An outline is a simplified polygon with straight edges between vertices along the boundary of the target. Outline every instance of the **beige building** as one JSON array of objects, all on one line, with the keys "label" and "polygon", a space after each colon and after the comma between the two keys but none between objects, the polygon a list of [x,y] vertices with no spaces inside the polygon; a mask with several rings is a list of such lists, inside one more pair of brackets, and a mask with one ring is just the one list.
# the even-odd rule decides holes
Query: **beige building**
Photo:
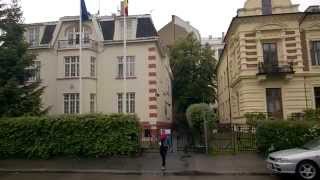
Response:
[{"label": "beige building", "polygon": [[190,33],[193,33],[195,38],[200,41],[201,41],[201,37],[199,31],[190,24],[190,22],[184,20],[177,16],[173,15],[172,14],[172,18],[170,22],[160,29],[158,33],[160,38],[161,44],[164,47],[169,47],[173,45],[177,40],[186,38]]},{"label": "beige building", "polygon": [[[149,15],[128,16],[127,37],[127,60],[124,64],[123,51],[123,17],[116,16],[94,17],[83,24],[82,52],[81,61],[79,55],[80,34],[79,29],[79,17],[63,17],[56,22],[29,24],[25,33],[26,39],[31,45],[30,50],[38,55],[32,68],[36,73],[34,77],[30,78],[30,81],[41,81],[46,88],[42,98],[44,106],[50,108],[49,114],[66,114],[91,113],[136,113],[145,129],[145,136],[149,136],[153,132],[161,128],[170,128],[172,120],[171,108],[171,81],[172,75],[169,64],[168,58],[165,53],[161,51],[157,32]],[[124,82],[124,74],[127,80]],[[82,81],[80,86],[80,77]]]},{"label": "beige building", "polygon": [[266,112],[271,116],[277,118],[285,118],[311,108],[320,108],[320,14],[318,6],[311,7],[305,12],[298,12],[298,5],[292,4],[290,0],[247,0],[245,4],[244,8],[238,10],[238,16],[233,19],[225,39],[225,48],[219,62],[217,73],[218,73],[218,87],[219,113],[221,123],[242,123],[244,120],[244,114],[250,112]]}]

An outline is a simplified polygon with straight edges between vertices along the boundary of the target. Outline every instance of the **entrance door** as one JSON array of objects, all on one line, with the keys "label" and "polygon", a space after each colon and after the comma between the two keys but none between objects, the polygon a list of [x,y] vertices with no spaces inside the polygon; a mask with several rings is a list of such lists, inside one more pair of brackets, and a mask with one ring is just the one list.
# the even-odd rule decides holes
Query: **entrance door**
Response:
[{"label": "entrance door", "polygon": [[283,119],[283,112],[282,97],[281,88],[270,88],[266,89],[266,95],[267,105],[267,109],[268,115],[274,118],[279,119]]}]

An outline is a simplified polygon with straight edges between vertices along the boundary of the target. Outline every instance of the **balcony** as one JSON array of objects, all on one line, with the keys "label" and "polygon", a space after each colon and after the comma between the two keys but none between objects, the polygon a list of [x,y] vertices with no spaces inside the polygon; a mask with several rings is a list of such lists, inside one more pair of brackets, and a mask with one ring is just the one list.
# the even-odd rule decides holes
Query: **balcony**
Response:
[{"label": "balcony", "polygon": [[294,74],[295,72],[293,68],[293,63],[281,64],[282,65],[276,64],[268,64],[261,62],[259,64],[259,71],[257,75],[279,75]]},{"label": "balcony", "polygon": [[[80,43],[79,39],[76,39],[72,40],[59,40],[58,43],[58,49],[79,49],[80,47]],[[82,40],[82,48],[85,49],[89,49],[96,50],[98,46],[98,43],[96,41],[87,39],[88,40],[84,39],[86,40]]]},{"label": "balcony", "polygon": [[258,71],[257,75],[260,80],[264,80],[268,77],[281,77],[285,76],[285,78],[290,79],[294,76],[292,76],[295,72],[293,67],[293,63],[281,64],[267,64],[263,62],[260,62],[258,67]]}]

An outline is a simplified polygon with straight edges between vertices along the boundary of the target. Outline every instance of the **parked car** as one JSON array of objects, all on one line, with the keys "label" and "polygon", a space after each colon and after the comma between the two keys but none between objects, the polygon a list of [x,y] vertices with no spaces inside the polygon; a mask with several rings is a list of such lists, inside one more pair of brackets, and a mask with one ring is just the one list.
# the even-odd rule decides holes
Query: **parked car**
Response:
[{"label": "parked car", "polygon": [[299,177],[304,180],[314,180],[319,177],[320,171],[320,139],[317,139],[310,142],[299,148],[291,149],[275,152],[270,154],[267,159],[267,164],[268,168],[274,173],[279,174],[295,174]]}]

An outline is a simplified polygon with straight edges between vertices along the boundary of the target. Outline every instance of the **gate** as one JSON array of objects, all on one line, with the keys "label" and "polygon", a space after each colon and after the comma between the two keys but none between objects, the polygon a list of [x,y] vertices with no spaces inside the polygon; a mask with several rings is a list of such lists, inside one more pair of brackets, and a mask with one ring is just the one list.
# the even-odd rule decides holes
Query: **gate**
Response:
[{"label": "gate", "polygon": [[244,124],[234,124],[230,125],[218,125],[218,130],[214,133],[212,142],[211,143],[211,149],[212,149],[214,153],[228,153],[249,152],[255,152],[257,148],[256,141],[256,130],[254,127]]}]

